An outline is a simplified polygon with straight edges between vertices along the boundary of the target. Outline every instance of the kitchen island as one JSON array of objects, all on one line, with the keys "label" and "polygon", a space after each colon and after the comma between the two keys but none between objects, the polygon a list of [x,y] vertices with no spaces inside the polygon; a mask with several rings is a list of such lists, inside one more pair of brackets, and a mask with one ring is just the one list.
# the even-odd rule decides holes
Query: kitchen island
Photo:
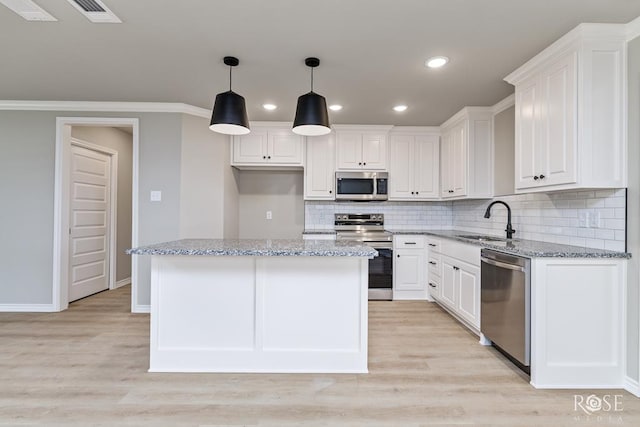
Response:
[{"label": "kitchen island", "polygon": [[294,372],[367,373],[367,331],[368,260],[378,254],[375,250],[355,242],[318,240],[260,240],[187,239],[130,249],[127,253],[152,256],[151,299],[150,372],[255,372],[288,373]]}]

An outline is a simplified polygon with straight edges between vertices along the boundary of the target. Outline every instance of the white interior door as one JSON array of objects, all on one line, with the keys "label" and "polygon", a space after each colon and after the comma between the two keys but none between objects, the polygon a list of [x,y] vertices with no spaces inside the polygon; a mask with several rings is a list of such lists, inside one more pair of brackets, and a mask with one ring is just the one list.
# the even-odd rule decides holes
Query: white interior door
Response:
[{"label": "white interior door", "polygon": [[76,146],[71,146],[71,179],[70,234],[70,261],[69,302],[82,298],[100,291],[108,289],[109,283],[109,237],[111,182],[111,156],[99,152]]}]

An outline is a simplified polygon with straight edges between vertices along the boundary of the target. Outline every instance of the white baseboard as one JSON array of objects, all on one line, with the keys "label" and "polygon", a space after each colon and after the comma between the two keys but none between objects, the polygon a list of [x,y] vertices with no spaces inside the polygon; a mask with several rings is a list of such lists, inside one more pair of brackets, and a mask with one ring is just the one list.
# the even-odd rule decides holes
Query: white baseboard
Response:
[{"label": "white baseboard", "polygon": [[0,312],[56,312],[55,308],[53,304],[0,304]]},{"label": "white baseboard", "polygon": [[150,313],[150,305],[135,305],[132,309],[132,313]]},{"label": "white baseboard", "polygon": [[131,277],[129,277],[115,282],[113,290],[121,287],[127,285],[131,284]]},{"label": "white baseboard", "polygon": [[624,380],[624,389],[637,397],[640,397],[640,382],[631,378],[627,376],[626,376]]}]

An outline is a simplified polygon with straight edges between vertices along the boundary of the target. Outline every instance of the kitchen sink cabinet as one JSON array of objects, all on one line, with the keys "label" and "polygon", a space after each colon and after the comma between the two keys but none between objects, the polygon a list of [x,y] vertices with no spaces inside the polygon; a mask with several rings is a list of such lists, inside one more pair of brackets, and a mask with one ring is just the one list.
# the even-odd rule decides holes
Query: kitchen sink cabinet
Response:
[{"label": "kitchen sink cabinet", "polygon": [[515,179],[516,193],[587,188],[620,188],[626,186],[626,144],[624,128],[625,107],[624,103],[625,85],[624,79],[625,49],[624,35],[616,29],[580,25],[504,79],[515,86]]},{"label": "kitchen sink cabinet", "polygon": [[479,334],[480,324],[480,247],[449,240],[441,241],[428,238],[429,255],[428,280],[431,297],[473,331]]},{"label": "kitchen sink cabinet", "polygon": [[387,170],[387,139],[389,130],[392,126],[365,126],[337,125],[333,127],[336,131],[336,169],[342,171],[365,170]]},{"label": "kitchen sink cabinet", "polygon": [[389,200],[401,201],[430,200],[439,198],[439,131],[421,134],[398,132],[394,131],[390,136],[389,149],[390,153],[389,172]]},{"label": "kitchen sink cabinet", "polygon": [[493,164],[492,113],[489,108],[479,107],[466,107],[441,126],[442,132],[441,157],[441,198],[446,199],[479,198],[489,198],[493,196]]},{"label": "kitchen sink cabinet", "polygon": [[304,176],[304,200],[335,200],[335,134],[331,133],[321,136],[307,137],[306,144],[306,160]]},{"label": "kitchen sink cabinet", "polygon": [[400,300],[427,299],[428,294],[426,281],[427,269],[425,260],[426,258],[425,237],[418,235],[395,235],[393,241],[394,250],[393,257],[393,300]]},{"label": "kitchen sink cabinet", "polygon": [[254,127],[248,135],[234,136],[232,140],[232,154],[231,165],[239,168],[258,169],[303,167],[304,140],[302,136],[294,134],[287,125],[273,127]]}]

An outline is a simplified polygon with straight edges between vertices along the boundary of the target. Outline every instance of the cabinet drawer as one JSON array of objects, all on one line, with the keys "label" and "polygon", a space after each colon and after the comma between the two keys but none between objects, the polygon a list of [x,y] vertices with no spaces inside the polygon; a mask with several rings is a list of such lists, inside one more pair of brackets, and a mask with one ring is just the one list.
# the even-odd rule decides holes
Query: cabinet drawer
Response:
[{"label": "cabinet drawer", "polygon": [[439,239],[429,238],[426,239],[429,251],[432,252],[440,253],[441,251],[441,243]]},{"label": "cabinet drawer", "polygon": [[427,283],[428,291],[431,297],[438,299],[440,298],[440,294],[441,288],[440,281],[439,277],[435,277],[431,275],[430,275],[427,281]]},{"label": "cabinet drawer", "polygon": [[425,245],[425,240],[424,236],[412,236],[406,235],[408,236],[398,236],[394,237],[394,247],[397,249],[403,248],[406,249],[424,249]]},{"label": "cabinet drawer", "polygon": [[441,274],[440,270],[441,266],[441,260],[439,256],[432,256],[430,255],[428,259],[428,267],[429,277],[435,275],[439,277]]}]

